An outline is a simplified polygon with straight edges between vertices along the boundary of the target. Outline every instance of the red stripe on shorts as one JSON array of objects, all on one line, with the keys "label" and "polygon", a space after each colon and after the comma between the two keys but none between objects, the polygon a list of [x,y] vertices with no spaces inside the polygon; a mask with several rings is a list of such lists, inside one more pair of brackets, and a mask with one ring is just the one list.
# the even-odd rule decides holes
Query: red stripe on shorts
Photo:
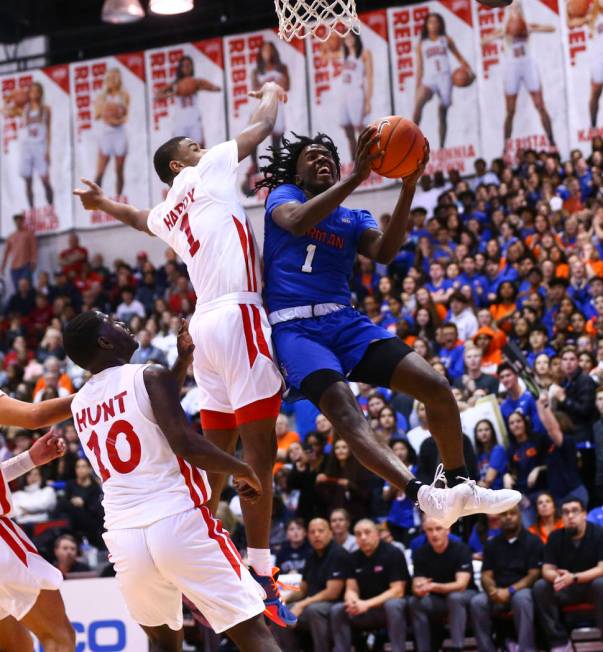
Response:
[{"label": "red stripe on shorts", "polygon": [[268,358],[272,359],[268,345],[263,332],[260,313],[258,306],[254,305],[250,305],[253,317],[253,321],[256,338],[261,355],[262,354]]},{"label": "red stripe on shorts", "polygon": [[177,458],[181,473],[184,479],[186,485],[188,489],[195,508],[200,507],[202,503],[200,498],[198,494],[194,488],[192,482],[191,473],[190,469],[186,463],[181,457],[177,456]]},{"label": "red stripe on shorts", "polygon": [[238,555],[233,554],[232,550],[228,544],[229,540],[228,536],[222,530],[220,522],[215,519],[211,514],[209,510],[206,506],[201,506],[200,511],[207,527],[209,537],[217,542],[222,552],[239,578],[241,578],[241,570]]},{"label": "red stripe on shorts", "polygon": [[250,230],[249,225],[246,221],[245,226],[247,233],[249,245],[249,249],[251,257],[251,265],[253,280],[253,291],[257,291],[258,287],[257,285],[256,270],[256,265],[255,246],[253,236]]},{"label": "red stripe on shorts", "polygon": [[13,533],[15,537],[19,540],[27,551],[33,554],[40,555],[40,554],[33,544],[31,543],[27,537],[10,519],[5,519],[4,523]]},{"label": "red stripe on shorts", "polygon": [[245,262],[248,286],[248,291],[253,291],[250,270],[249,264],[248,247],[247,237],[243,226],[233,214],[233,220],[235,224],[239,237],[242,249]]},{"label": "red stripe on shorts", "polygon": [[203,430],[214,429],[226,429],[231,430],[237,428],[236,419],[234,413],[229,413],[207,410],[201,410],[200,416],[201,424]]},{"label": "red stripe on shorts", "polygon": [[10,514],[11,508],[9,498],[9,490],[8,485],[6,481],[2,472],[0,472],[0,515]]},{"label": "red stripe on shorts", "polygon": [[208,497],[208,492],[203,476],[200,472],[198,468],[191,464],[192,476],[192,480],[194,485],[198,488],[202,495],[203,504],[207,503]]},{"label": "red stripe on shorts", "polygon": [[3,518],[0,518],[0,539],[4,540],[8,546],[25,566],[28,566],[26,554],[22,547],[15,540],[11,534],[6,526],[7,519]]},{"label": "red stripe on shorts", "polygon": [[248,312],[248,305],[240,305],[240,308],[242,316],[244,332],[248,355],[250,368],[252,367],[257,357],[258,352],[253,335],[251,321]]}]

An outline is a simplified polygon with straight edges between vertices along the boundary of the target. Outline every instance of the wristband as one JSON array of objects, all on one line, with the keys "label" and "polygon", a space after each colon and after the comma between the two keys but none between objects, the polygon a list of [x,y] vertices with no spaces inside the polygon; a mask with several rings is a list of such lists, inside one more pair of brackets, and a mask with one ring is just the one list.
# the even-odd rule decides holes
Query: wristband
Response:
[{"label": "wristband", "polygon": [[517,589],[513,586],[512,585],[508,587],[508,591],[511,597],[517,592]]},{"label": "wristband", "polygon": [[2,463],[2,467],[6,480],[9,482],[23,475],[35,467],[29,451],[24,452]]},{"label": "wristband", "polygon": [[577,574],[575,572],[573,575],[573,583],[579,583],[579,579]]}]

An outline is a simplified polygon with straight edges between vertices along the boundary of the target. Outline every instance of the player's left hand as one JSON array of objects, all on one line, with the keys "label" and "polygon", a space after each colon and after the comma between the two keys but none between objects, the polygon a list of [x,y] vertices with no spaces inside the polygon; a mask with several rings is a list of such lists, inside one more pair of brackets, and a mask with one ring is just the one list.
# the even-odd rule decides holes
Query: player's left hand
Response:
[{"label": "player's left hand", "polygon": [[31,447],[29,451],[32,461],[36,467],[47,463],[65,454],[66,450],[66,445],[64,440],[58,436],[56,429],[53,427],[44,435],[37,440]]},{"label": "player's left hand", "polygon": [[242,500],[254,503],[262,496],[263,492],[262,486],[260,481],[253,469],[249,465],[245,464],[245,469],[241,471],[233,476],[233,484]]},{"label": "player's left hand", "polygon": [[183,359],[189,359],[192,357],[195,347],[192,337],[189,332],[188,327],[188,323],[185,319],[181,319],[179,329],[177,335],[177,348],[178,356]]},{"label": "player's left hand", "polygon": [[424,154],[423,158],[419,166],[416,171],[407,176],[402,178],[403,188],[414,187],[422,176],[423,176],[426,166],[429,161],[430,155],[430,148],[429,141],[425,138],[425,143]]}]

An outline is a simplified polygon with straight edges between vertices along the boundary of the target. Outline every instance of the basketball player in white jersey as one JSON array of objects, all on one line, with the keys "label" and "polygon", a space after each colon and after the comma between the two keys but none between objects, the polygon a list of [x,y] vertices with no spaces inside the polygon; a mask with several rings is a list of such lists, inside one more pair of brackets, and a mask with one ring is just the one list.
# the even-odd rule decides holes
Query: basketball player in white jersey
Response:
[{"label": "basketball player in white jersey", "polygon": [[470,71],[470,66],[458,49],[453,39],[446,34],[446,26],[443,17],[437,13],[429,13],[425,20],[416,49],[416,93],[413,120],[418,126],[421,120],[424,107],[436,94],[439,98],[438,114],[439,122],[439,141],[440,147],[444,147],[447,131],[447,113],[452,101],[452,80],[449,53],[453,55],[463,67]]},{"label": "basketball player in white jersey", "polygon": [[590,49],[591,65],[591,90],[589,102],[589,112],[591,124],[593,128],[597,126],[597,121],[600,97],[603,90],[603,0],[593,0],[588,12],[582,17],[577,17],[569,16],[569,3],[568,6],[568,23],[569,27],[577,27],[588,23],[591,40]]},{"label": "basketball player in white jersey", "polygon": [[98,158],[97,163],[96,182],[100,187],[108,164],[111,158],[115,158],[116,196],[120,197],[123,193],[124,181],[124,169],[128,146],[125,124],[128,118],[130,99],[129,93],[123,88],[121,72],[118,68],[112,68],[106,72],[102,90],[97,96],[94,103],[95,119],[101,122],[97,132],[98,142]]},{"label": "basketball player in white jersey", "polygon": [[[273,82],[279,86],[287,93],[290,88],[290,79],[287,65],[282,62],[276,44],[266,40],[259,49],[256,66],[252,74],[252,87],[254,91],[259,91],[267,82]],[[254,178],[258,171],[257,147],[251,154],[251,164],[246,174],[246,178],[242,186],[243,193],[247,196],[254,196]],[[272,146],[277,148],[282,136],[286,131],[284,106],[279,104],[275,123],[271,133]]]},{"label": "basketball player in white jersey", "polygon": [[[266,591],[266,615],[281,626],[292,625],[297,621],[280,599],[272,567],[269,547],[272,507],[272,470],[276,455],[275,421],[279,410],[282,379],[273,359],[270,328],[262,304],[259,253],[251,227],[237,196],[236,185],[238,165],[273,131],[279,101],[287,99],[282,88],[270,81],[253,95],[261,100],[246,129],[234,139],[206,150],[187,138],[173,138],[158,149],[154,157],[155,168],[161,180],[170,186],[166,199],[152,210],[142,210],[110,200],[98,186],[87,180],[82,180],[89,188],[74,190],[87,210],[102,210],[134,228],[159,237],[172,247],[186,264],[197,298],[197,305],[189,327],[195,346],[193,369],[200,393],[201,419],[205,436],[223,450],[234,451],[239,435],[242,441],[245,459],[253,468],[262,482],[263,496],[255,503],[244,503],[243,508],[250,564],[254,575]],[[215,511],[225,479],[224,474],[209,474],[213,497],[208,505]]]},{"label": "basketball player in white jersey", "polygon": [[[33,642],[28,630],[33,632],[42,643],[47,652],[73,652],[75,648],[75,635],[67,617],[62,599],[58,589],[62,581],[61,573],[43,559],[23,531],[10,520],[11,507],[9,482],[26,473],[33,467],[45,464],[64,453],[64,442],[49,432],[34,443],[30,450],[0,464],[0,579],[0,651],[5,652],[33,652]],[[51,400],[36,404],[22,402],[0,393],[0,423],[26,428],[37,429],[70,418],[72,397]]]},{"label": "basketball player in white jersey", "polygon": [[30,209],[34,209],[35,203],[33,184],[34,173],[38,175],[43,186],[47,204],[52,205],[54,196],[49,174],[51,131],[51,108],[44,103],[44,88],[39,82],[33,82],[27,91],[27,101],[22,105],[9,98],[3,110],[8,117],[20,117],[19,145],[20,152],[19,174],[24,179],[27,201]]},{"label": "basketball player in white jersey", "polygon": [[222,89],[208,80],[195,77],[193,58],[186,55],[180,58],[178,62],[174,81],[159,91],[157,97],[173,98],[174,102],[171,109],[172,125],[173,123],[172,135],[190,138],[204,148],[204,136],[202,114],[199,104],[199,95],[200,91],[218,92]]},{"label": "basketball player in white jersey", "polygon": [[161,366],[127,364],[138,345],[134,335],[122,324],[99,312],[91,311],[79,315],[67,324],[64,333],[65,352],[75,362],[93,375],[75,397],[72,404],[73,419],[84,451],[103,485],[106,532],[104,536],[129,611],[161,652],[180,652],[182,645],[182,593],[196,605],[217,633],[225,632],[243,652],[276,652],[278,648],[262,617],[264,592],[243,564],[235,547],[207,506],[211,491],[204,469],[233,475],[243,504],[254,500],[262,493],[260,481],[249,465],[214,446],[191,427],[180,405],[178,383],[171,372]]},{"label": "basketball player in white jersey", "polygon": [[539,72],[536,61],[529,50],[529,38],[531,33],[550,33],[556,31],[552,25],[543,25],[535,23],[527,23],[520,0],[514,0],[508,9],[504,27],[495,31],[482,40],[483,44],[499,39],[503,39],[504,49],[504,89],[506,113],[504,124],[504,145],[506,153],[512,134],[513,122],[516,109],[517,99],[521,84],[525,86],[540,117],[543,128],[552,148],[556,148],[550,116],[544,103]]}]

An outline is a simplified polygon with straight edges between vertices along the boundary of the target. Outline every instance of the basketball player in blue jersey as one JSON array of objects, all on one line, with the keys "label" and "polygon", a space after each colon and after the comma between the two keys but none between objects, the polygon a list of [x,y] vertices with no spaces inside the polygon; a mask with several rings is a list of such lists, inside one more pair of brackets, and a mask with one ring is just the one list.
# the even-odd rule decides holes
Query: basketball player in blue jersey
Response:
[{"label": "basketball player in blue jersey", "polygon": [[[379,155],[370,151],[378,141],[375,127],[369,127],[360,134],[352,174],[340,180],[340,161],[336,147],[330,138],[322,133],[313,138],[295,136],[296,140],[282,139],[282,147],[271,151],[260,185],[270,190],[266,202],[264,255],[265,293],[276,352],[288,386],[311,400],[332,423],[337,433],[347,441],[358,461],[416,501],[422,510],[448,527],[462,516],[477,513],[500,513],[520,501],[521,493],[509,490],[492,491],[478,486],[467,478],[459,412],[448,382],[405,343],[352,308],[348,283],[357,252],[381,263],[391,263],[405,239],[415,187],[429,156],[426,150],[423,167],[403,180],[401,193],[387,228],[382,233],[370,212],[345,208],[341,203],[370,175],[371,161]],[[359,381],[409,394],[425,404],[431,433],[436,440],[442,461],[432,485],[421,484],[386,445],[373,434],[346,381]]]}]

